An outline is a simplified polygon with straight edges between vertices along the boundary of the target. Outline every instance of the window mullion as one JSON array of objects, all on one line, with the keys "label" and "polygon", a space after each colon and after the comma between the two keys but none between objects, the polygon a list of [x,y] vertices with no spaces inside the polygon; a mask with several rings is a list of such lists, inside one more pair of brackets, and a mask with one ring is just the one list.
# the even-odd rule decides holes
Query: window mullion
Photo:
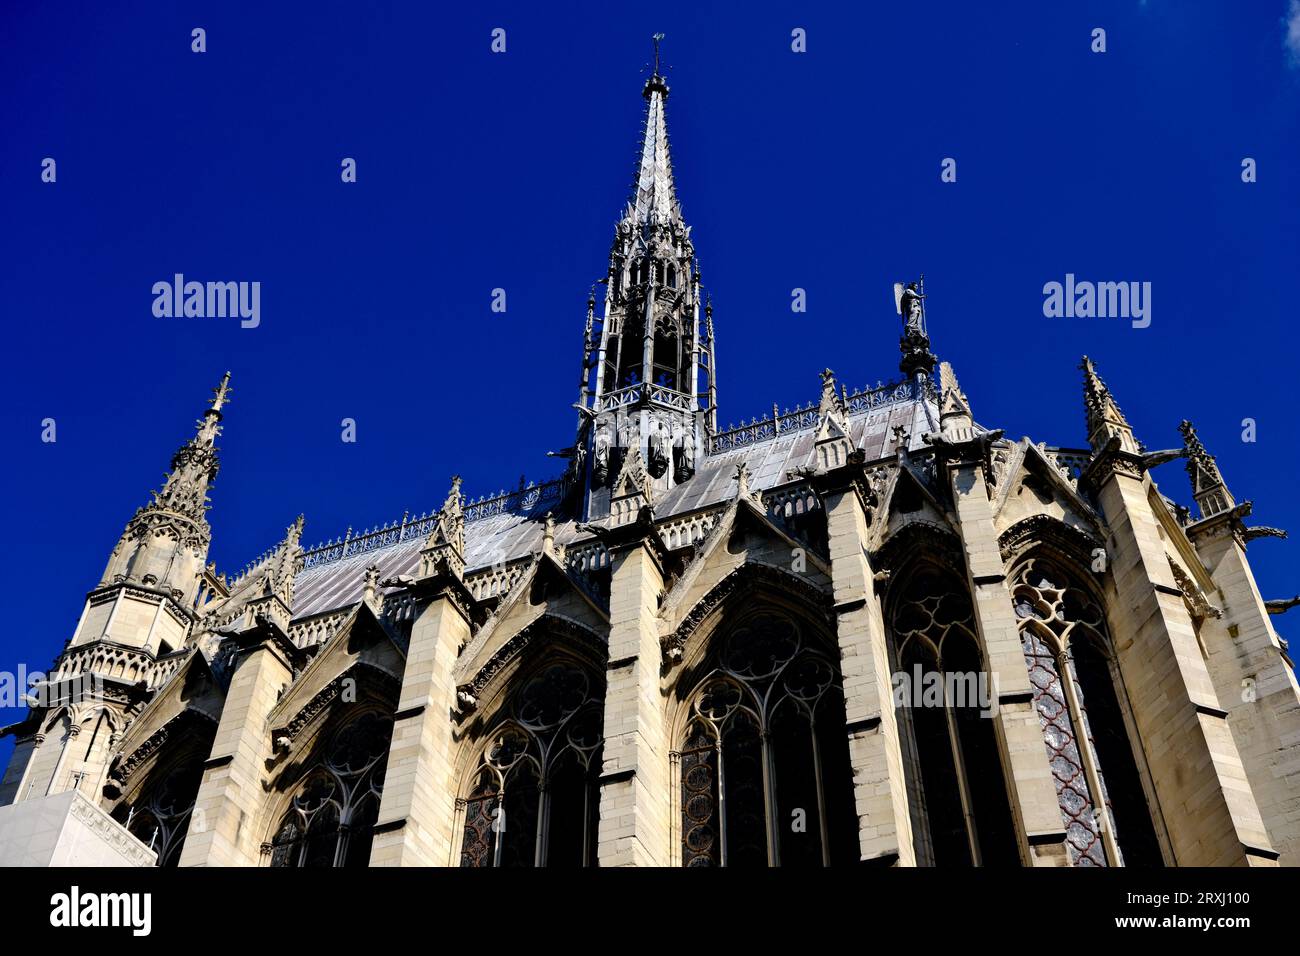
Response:
[{"label": "window mullion", "polygon": [[780,867],[780,828],[776,819],[775,780],[774,756],[771,751],[769,730],[764,726],[760,731],[761,758],[763,773],[763,791],[765,814],[767,823],[768,865],[772,867]]},{"label": "window mullion", "polygon": [[817,801],[823,865],[829,867],[831,863],[830,852],[829,833],[823,779],[823,774],[816,729],[815,719],[810,712],[809,722],[810,740],[814,768],[815,786]]},{"label": "window mullion", "polygon": [[536,828],[534,866],[539,868],[545,866],[548,854],[550,802],[549,795],[549,788],[544,780],[538,780],[538,808]]},{"label": "window mullion", "polygon": [[1076,743],[1082,760],[1094,810],[1094,823],[1098,824],[1097,813],[1103,818],[1099,823],[1103,844],[1110,866],[1122,866],[1122,859],[1114,833],[1114,823],[1101,782],[1098,762],[1094,753],[1090,726],[1087,722],[1077,692],[1075,671],[1067,637],[1063,642],[1065,649],[1057,658],[1057,666],[1075,732]]},{"label": "window mullion", "polygon": [[941,682],[944,712],[964,819],[966,832],[973,865],[979,867],[982,863],[965,763],[958,727],[953,712],[953,703],[949,693],[947,674],[941,657],[936,660],[937,672]]},{"label": "window mullion", "polygon": [[493,818],[492,826],[493,842],[492,865],[495,869],[500,867],[505,834],[508,821],[504,821],[506,788],[504,780],[496,795],[496,812]]},{"label": "window mullion", "polygon": [[720,853],[719,851],[719,865],[725,867],[728,863],[727,815],[726,796],[726,782],[724,769],[723,748],[723,738],[721,728],[717,728],[715,735],[715,748],[717,768],[718,810]]}]

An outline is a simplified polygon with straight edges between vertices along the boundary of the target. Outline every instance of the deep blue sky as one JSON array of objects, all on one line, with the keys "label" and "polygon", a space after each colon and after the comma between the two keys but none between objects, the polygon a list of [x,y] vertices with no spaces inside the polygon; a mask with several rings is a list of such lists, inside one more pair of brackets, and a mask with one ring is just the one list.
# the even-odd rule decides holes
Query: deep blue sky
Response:
[{"label": "deep blue sky", "polygon": [[[1284,44],[1288,0],[1075,3],[735,4],[692,2],[612,7],[609,3],[496,5],[478,12],[435,3],[312,3],[296,14],[268,2],[4,4],[0,19],[0,294],[7,359],[0,380],[1,490],[8,536],[0,573],[25,613],[11,614],[0,669],[46,667],[68,637],[124,523],[146,499],[225,368],[235,376],[212,512],[214,560],[229,572],[277,540],[300,511],[311,542],[437,506],[457,471],[472,496],[559,471],[544,451],[570,442],[586,289],[604,271],[613,227],[633,174],[650,33],[663,30],[672,91],[667,110],[677,182],[715,304],[723,422],[812,399],[827,363],[852,387],[898,374],[891,282],[925,272],[935,350],[954,363],[981,423],[1055,444],[1084,444],[1078,357],[1092,354],[1142,439],[1152,448],[1177,445],[1180,418],[1194,420],[1238,497],[1255,499],[1257,522],[1300,530],[1295,389],[1300,209],[1300,72]],[[177,271],[197,279],[262,281],[262,324],[154,318],[150,286]],[[1087,279],[1152,281],[1153,325],[1138,331],[1122,320],[1043,318],[1042,285],[1070,272]],[[1252,545],[1255,572],[1267,598],[1295,594],[1300,540]],[[1156,473],[1164,492],[1188,501],[1187,479],[1175,463]],[[343,156],[358,159],[359,183],[339,182]],[[208,53],[190,53],[192,27],[207,28]],[[940,183],[942,158],[958,159],[958,183]],[[58,184],[40,183],[40,161],[57,159]],[[1092,28],[1107,29],[1108,53],[1089,52]],[[790,313],[793,287],[807,289],[809,312]],[[359,442],[340,442],[341,418],[357,420]],[[492,28],[507,29],[507,53],[489,52]],[[808,53],[790,52],[792,28],[807,29]],[[494,287],[507,289],[508,313],[488,310]],[[1257,159],[1259,182],[1241,183],[1241,160]],[[39,441],[44,417],[57,419],[57,444]],[[1244,417],[1258,420],[1258,442],[1239,440]]]}]

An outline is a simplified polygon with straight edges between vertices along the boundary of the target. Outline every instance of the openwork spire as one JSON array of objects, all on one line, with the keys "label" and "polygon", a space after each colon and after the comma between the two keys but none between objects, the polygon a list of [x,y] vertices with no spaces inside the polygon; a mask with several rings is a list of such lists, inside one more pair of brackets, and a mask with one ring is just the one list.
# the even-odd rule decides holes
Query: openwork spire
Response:
[{"label": "openwork spire", "polygon": [[1178,427],[1183,437],[1186,456],[1186,469],[1191,480],[1193,496],[1198,506],[1201,518],[1205,519],[1232,509],[1236,503],[1224,481],[1213,456],[1209,454],[1190,421],[1184,420]]},{"label": "openwork spire", "polygon": [[[584,483],[580,511],[585,518],[601,518],[611,513],[616,499],[625,499],[628,486],[639,494],[645,475],[657,494],[692,478],[707,440],[707,426],[715,417],[714,343],[711,334],[701,338],[701,321],[707,317],[690,229],[684,222],[676,194],[664,113],[668,87],[658,57],[659,34],[655,36],[654,68],[642,91],[647,104],[635,182],[616,229],[610,252],[603,311],[598,320],[591,309],[585,338],[584,377],[579,406],[581,417],[573,458],[577,478]],[[584,461],[591,460],[591,470],[583,472]]]},{"label": "openwork spire", "polygon": [[1114,437],[1118,437],[1122,451],[1138,454],[1141,450],[1134,437],[1130,425],[1089,357],[1084,356],[1079,367],[1084,373],[1084,396],[1089,442],[1094,452],[1099,451]]}]

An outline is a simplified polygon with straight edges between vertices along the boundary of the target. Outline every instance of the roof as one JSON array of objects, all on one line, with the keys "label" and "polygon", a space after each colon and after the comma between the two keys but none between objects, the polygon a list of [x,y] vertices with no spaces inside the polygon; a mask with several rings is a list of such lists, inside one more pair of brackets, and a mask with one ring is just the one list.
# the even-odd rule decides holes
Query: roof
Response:
[{"label": "roof", "polygon": [[[743,460],[749,469],[751,490],[767,491],[794,480],[795,470],[812,465],[816,419],[815,408],[811,415],[798,412],[715,435],[715,451],[702,459],[694,477],[671,489],[655,502],[655,517],[662,519],[715,506],[735,496],[736,466]],[[365,569],[376,564],[382,580],[394,575],[415,574],[426,534],[422,520],[384,528],[346,543],[337,542],[308,551],[309,559],[296,578],[293,615],[297,621],[347,607],[361,600]],[[549,484],[518,491],[519,505],[514,511],[496,507],[497,498],[473,503],[467,508],[465,565],[467,573],[522,558],[540,550],[546,515],[554,501]],[[927,448],[921,436],[936,429],[939,409],[930,389],[920,394],[905,384],[864,391],[850,397],[848,421],[852,440],[870,462],[894,455],[897,447],[894,429],[899,426],[908,433],[910,450]],[[577,529],[574,519],[556,522],[555,543],[565,545],[590,537]]]}]

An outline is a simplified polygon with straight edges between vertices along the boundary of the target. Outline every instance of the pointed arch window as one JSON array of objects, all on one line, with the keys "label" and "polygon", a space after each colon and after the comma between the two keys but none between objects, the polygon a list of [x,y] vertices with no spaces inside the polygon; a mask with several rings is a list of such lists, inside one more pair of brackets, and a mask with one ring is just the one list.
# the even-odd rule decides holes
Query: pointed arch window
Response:
[{"label": "pointed arch window", "polygon": [[375,712],[355,719],[336,732],[320,765],[309,771],[293,796],[269,847],[271,867],[322,867],[367,866],[383,783],[384,764],[392,734],[392,720]]},{"label": "pointed arch window", "polygon": [[135,837],[155,851],[157,867],[173,867],[178,865],[203,774],[203,757],[196,753],[178,761],[158,782],[130,804],[121,806],[114,815]]},{"label": "pointed arch window", "polygon": [[996,700],[976,632],[972,608],[964,583],[955,574],[924,566],[913,572],[893,606],[890,631],[898,668],[894,699],[902,727],[909,796],[918,861],[930,866],[1017,865],[1021,864],[1000,748],[993,722]]},{"label": "pointed arch window", "polygon": [[689,699],[689,714],[679,754],[682,866],[820,866],[857,861],[859,854],[840,675],[830,655],[805,641],[801,628],[783,614],[763,613],[732,629],[723,640],[717,666],[699,683]]},{"label": "pointed arch window", "polygon": [[549,665],[525,682],[511,701],[509,714],[484,747],[462,807],[464,818],[461,857],[462,867],[573,867],[594,865],[598,801],[594,782],[600,766],[603,715],[600,695],[584,669],[567,661]]},{"label": "pointed arch window", "polygon": [[1125,719],[1122,688],[1100,602],[1078,576],[1050,559],[1035,556],[1024,563],[1014,576],[1013,598],[1023,649],[1061,811],[1070,863],[1076,867],[1161,866],[1163,859],[1139,770],[1139,757]]}]

